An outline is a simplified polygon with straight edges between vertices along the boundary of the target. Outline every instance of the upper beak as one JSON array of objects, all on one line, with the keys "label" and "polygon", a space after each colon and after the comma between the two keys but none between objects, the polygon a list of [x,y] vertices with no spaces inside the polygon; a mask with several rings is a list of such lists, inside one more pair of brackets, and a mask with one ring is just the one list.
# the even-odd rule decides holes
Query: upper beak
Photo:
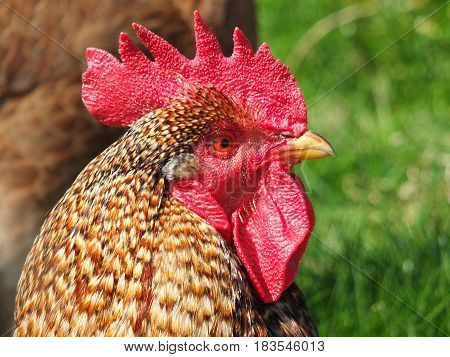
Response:
[{"label": "upper beak", "polygon": [[306,131],[303,135],[298,138],[290,139],[286,145],[280,148],[276,153],[281,161],[291,165],[294,165],[303,160],[317,159],[329,156],[336,156],[333,148],[327,140],[318,134],[311,131]]}]

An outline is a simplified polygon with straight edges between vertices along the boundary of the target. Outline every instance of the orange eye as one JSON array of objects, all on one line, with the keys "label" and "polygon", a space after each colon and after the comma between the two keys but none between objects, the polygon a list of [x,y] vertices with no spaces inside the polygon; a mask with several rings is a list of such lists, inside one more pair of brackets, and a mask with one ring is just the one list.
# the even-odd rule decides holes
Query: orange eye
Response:
[{"label": "orange eye", "polygon": [[212,138],[211,143],[211,145],[215,152],[216,152],[222,155],[230,154],[235,148],[236,145],[235,140],[232,134],[227,132],[225,133],[220,133]]}]

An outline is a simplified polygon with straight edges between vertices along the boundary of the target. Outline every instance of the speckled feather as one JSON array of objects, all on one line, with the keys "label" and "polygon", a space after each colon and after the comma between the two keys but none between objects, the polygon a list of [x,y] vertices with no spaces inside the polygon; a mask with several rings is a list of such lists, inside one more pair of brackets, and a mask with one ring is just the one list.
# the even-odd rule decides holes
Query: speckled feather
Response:
[{"label": "speckled feather", "polygon": [[314,335],[316,331],[301,295],[296,287],[286,290],[278,302],[268,305],[262,304],[252,288],[238,258],[217,231],[205,221],[172,198],[167,193],[165,180],[161,172],[164,164],[172,157],[188,151],[190,147],[215,120],[237,115],[237,106],[214,88],[189,89],[186,96],[172,101],[168,107],[156,110],[134,123],[126,134],[89,164],[47,217],[26,261],[19,285],[16,306],[16,336],[221,336]]}]

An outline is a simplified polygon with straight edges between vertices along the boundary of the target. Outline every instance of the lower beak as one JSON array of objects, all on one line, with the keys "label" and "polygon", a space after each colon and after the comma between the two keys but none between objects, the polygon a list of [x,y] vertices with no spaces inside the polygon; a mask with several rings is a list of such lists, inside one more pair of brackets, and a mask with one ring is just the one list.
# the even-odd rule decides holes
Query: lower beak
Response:
[{"label": "lower beak", "polygon": [[324,157],[331,156],[335,157],[335,151],[329,142],[321,136],[311,131],[306,131],[303,135],[298,138],[289,139],[286,145],[280,148],[277,153],[279,160],[290,165],[294,165],[303,160],[319,159]]}]

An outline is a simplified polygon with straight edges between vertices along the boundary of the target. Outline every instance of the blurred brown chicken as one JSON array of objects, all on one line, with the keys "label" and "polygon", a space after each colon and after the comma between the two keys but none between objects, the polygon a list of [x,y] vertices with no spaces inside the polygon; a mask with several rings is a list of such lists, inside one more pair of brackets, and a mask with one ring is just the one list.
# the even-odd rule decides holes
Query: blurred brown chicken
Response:
[{"label": "blurred brown chicken", "polygon": [[70,1],[43,0],[30,2],[7,0],[0,4],[0,113],[0,259],[0,335],[10,334],[13,323],[13,309],[16,286],[25,256],[42,223],[44,216],[72,181],[81,168],[123,132],[118,129],[104,128],[90,117],[82,105],[80,95],[80,76],[85,66],[84,53],[86,47],[95,46],[114,52],[116,48],[116,39],[119,32],[129,30],[131,22],[139,22],[160,34],[190,58],[194,52],[192,29],[192,11],[198,8],[207,22],[211,25],[222,44],[225,53],[229,54],[232,49],[232,29],[237,26],[244,30],[254,45],[256,39],[252,0],[239,1],[225,0],[204,1],[198,0],[142,0],[100,1],[88,0]]}]

